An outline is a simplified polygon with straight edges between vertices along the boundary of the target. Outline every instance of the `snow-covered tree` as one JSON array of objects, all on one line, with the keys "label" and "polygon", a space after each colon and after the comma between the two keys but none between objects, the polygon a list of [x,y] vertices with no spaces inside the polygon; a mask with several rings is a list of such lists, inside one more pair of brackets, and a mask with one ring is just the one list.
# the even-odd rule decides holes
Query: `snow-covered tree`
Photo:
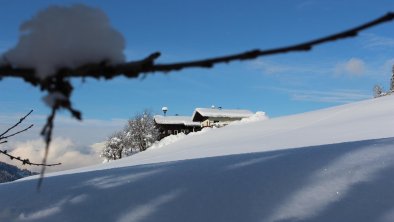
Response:
[{"label": "snow-covered tree", "polygon": [[158,140],[160,135],[159,131],[156,127],[152,113],[148,111],[144,111],[143,113],[140,113],[134,116],[134,118],[130,119],[126,127],[127,136],[128,144],[132,147],[137,149],[140,151],[144,151],[156,141]]},{"label": "snow-covered tree", "polygon": [[116,132],[110,136],[108,138],[102,151],[100,156],[108,160],[112,160],[121,159],[122,157],[129,156],[144,150],[151,146],[154,142],[158,140],[160,134],[158,130],[155,126],[153,115],[148,111],[143,111],[145,112],[136,115],[128,121],[127,125],[125,126],[124,130]]},{"label": "snow-covered tree", "polygon": [[127,146],[125,138],[126,135],[124,131],[118,131],[109,136],[102,151],[100,156],[106,159],[107,160],[112,160],[121,159],[124,155],[124,151]]},{"label": "snow-covered tree", "polygon": [[375,85],[373,88],[373,92],[374,98],[380,97],[380,96],[384,95],[384,91],[382,87],[379,85]]}]

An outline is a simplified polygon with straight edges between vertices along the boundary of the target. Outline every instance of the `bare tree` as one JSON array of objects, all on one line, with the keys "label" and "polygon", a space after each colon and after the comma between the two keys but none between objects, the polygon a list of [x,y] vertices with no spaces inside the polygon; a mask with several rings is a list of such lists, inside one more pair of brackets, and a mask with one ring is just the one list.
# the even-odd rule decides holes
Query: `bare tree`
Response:
[{"label": "bare tree", "polygon": [[376,84],[375,86],[374,84],[373,90],[373,94],[374,98],[380,97],[384,94],[384,90],[381,85]]},{"label": "bare tree", "polygon": [[[33,124],[29,125],[29,126],[15,132],[11,131],[15,129],[34,111],[32,109],[31,111],[24,116],[25,117],[20,118],[20,120],[12,126],[10,127],[2,133],[0,135],[0,144],[4,144],[8,142],[9,141],[5,139],[7,139],[21,133],[26,131],[33,127]],[[41,163],[37,163],[29,162],[31,161],[27,158],[23,158],[14,156],[11,154],[6,150],[0,150],[0,154],[1,153],[7,156],[12,160],[16,160],[19,161],[24,165],[46,166],[52,166],[59,165],[62,163],[48,164]]]}]

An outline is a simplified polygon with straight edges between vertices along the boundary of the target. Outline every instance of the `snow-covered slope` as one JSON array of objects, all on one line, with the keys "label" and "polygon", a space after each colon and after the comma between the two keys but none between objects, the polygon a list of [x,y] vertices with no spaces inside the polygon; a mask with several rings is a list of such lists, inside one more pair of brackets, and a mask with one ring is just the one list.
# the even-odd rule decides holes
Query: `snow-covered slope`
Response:
[{"label": "snow-covered slope", "polygon": [[[84,171],[110,168],[115,167],[154,163],[179,160],[236,154],[266,151],[302,147],[325,144],[393,137],[394,133],[392,129],[394,125],[394,96],[387,96],[379,98],[301,114],[259,121],[246,124],[236,124],[221,128],[211,130],[205,133],[198,133],[192,136],[188,136],[181,140],[160,149],[151,149],[134,156],[110,163],[99,166],[88,167],[83,169],[71,170],[71,173]],[[69,173],[67,172],[61,172],[60,174]],[[57,175],[60,173],[55,173],[52,175]]]},{"label": "snow-covered slope", "polygon": [[394,193],[391,189],[394,185],[394,120],[394,96],[387,96],[377,99],[369,100],[302,114],[244,124],[236,124],[186,137],[167,146],[148,150],[131,157],[106,164],[52,174],[44,180],[43,190],[39,193],[35,192],[36,179],[31,179],[0,185],[0,221],[190,221],[359,221],[363,222],[378,221],[394,221]]}]

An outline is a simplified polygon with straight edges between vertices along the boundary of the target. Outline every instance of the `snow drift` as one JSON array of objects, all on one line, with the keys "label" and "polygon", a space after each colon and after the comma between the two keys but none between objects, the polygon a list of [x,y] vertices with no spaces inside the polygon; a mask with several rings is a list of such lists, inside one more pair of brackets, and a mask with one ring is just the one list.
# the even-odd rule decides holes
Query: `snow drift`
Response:
[{"label": "snow drift", "polygon": [[317,221],[330,222],[334,221],[383,222],[394,221],[394,193],[392,189],[394,182],[394,134],[393,127],[394,95],[380,98],[336,107],[313,112],[238,125],[233,125],[192,136],[187,136],[175,143],[149,150],[124,159],[106,164],[52,174],[44,180],[43,192],[39,193],[35,191],[36,180],[32,178],[0,185],[0,221],[9,221],[177,221],[266,221],[270,222],[299,221]]}]

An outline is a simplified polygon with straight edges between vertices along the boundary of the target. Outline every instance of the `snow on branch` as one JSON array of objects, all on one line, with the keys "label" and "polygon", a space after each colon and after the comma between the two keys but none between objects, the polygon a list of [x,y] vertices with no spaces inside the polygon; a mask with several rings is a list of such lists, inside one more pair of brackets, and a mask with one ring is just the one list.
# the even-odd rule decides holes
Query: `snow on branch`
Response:
[{"label": "snow on branch", "polygon": [[[71,77],[86,77],[110,79],[114,77],[121,76],[132,78],[138,77],[140,74],[144,74],[158,72],[168,72],[181,70],[187,68],[210,68],[219,63],[227,63],[239,60],[250,60],[258,57],[277,54],[300,51],[309,51],[315,46],[326,43],[357,36],[359,32],[386,22],[394,20],[394,13],[390,12],[385,15],[376,19],[356,27],[338,33],[301,43],[288,46],[264,50],[258,49],[248,51],[241,53],[192,61],[166,64],[155,64],[155,60],[162,54],[160,52],[156,52],[141,60],[117,64],[109,64],[109,61],[103,60],[96,63],[88,63],[73,69],[71,68],[59,68],[55,75],[62,78]],[[0,77],[12,77],[21,78],[33,84],[40,84],[40,80],[34,77],[35,71],[33,68],[18,68],[8,63],[0,67]]]}]

